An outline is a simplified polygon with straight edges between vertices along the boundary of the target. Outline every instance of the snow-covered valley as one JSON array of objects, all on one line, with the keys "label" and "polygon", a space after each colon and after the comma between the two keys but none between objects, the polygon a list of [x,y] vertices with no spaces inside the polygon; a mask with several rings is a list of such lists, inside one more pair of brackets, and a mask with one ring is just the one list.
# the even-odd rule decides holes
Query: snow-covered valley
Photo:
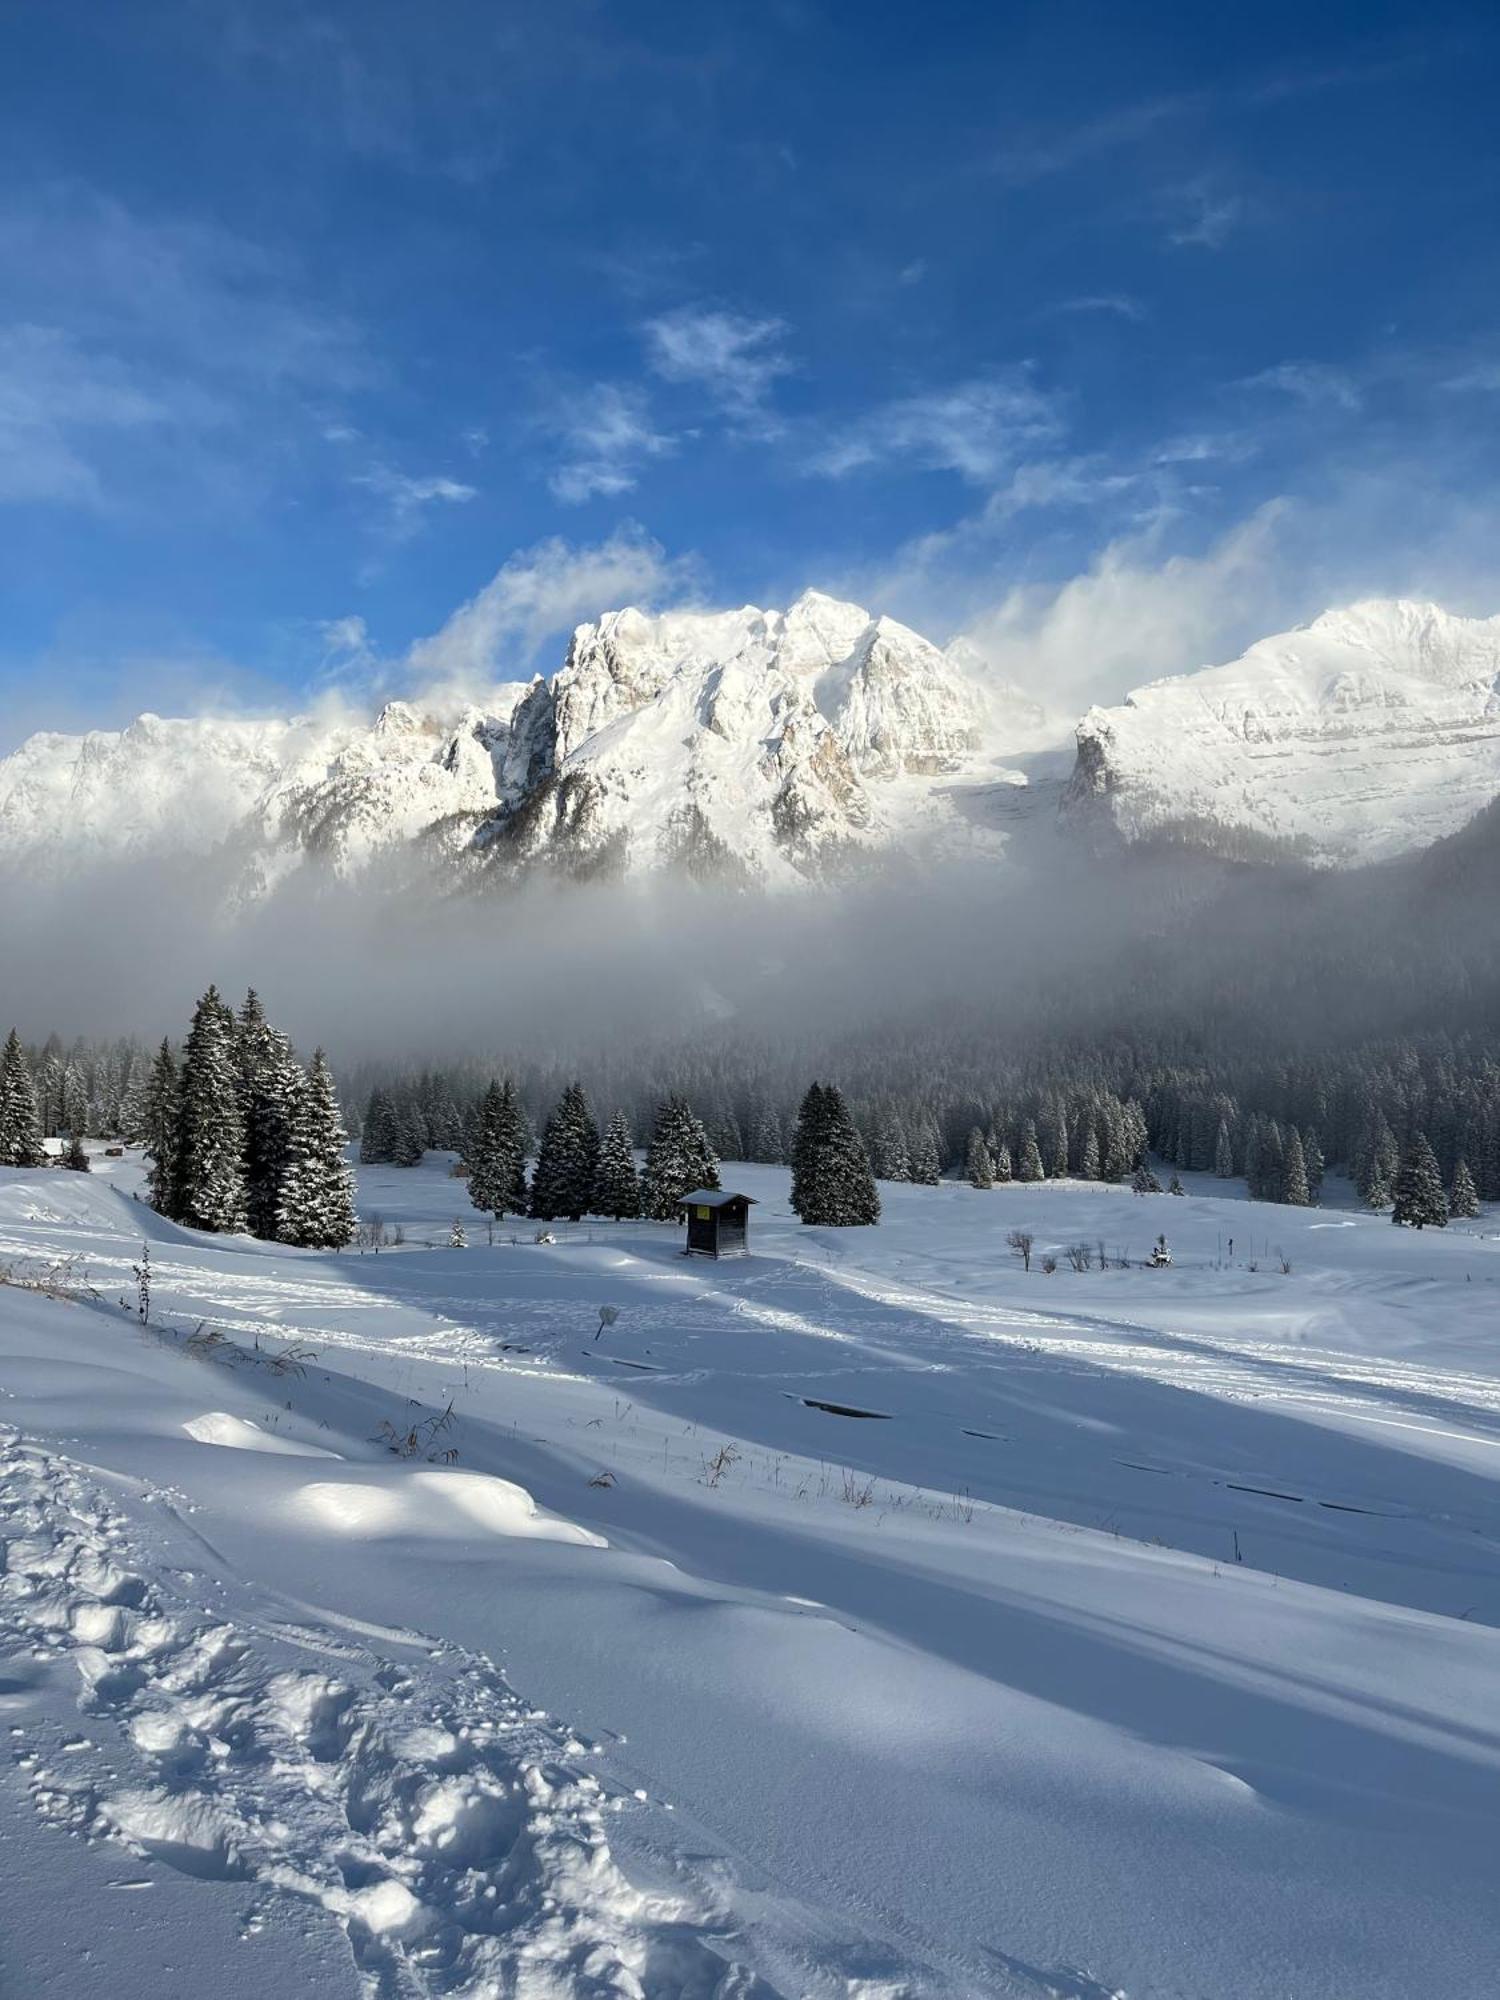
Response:
[{"label": "snow-covered valley", "polygon": [[[1493,1341],[1500,1245],[1486,1221],[1416,1234],[1347,1207],[1300,1211],[1245,1202],[1193,1177],[1183,1201],[1088,1185],[890,1187],[877,1230],[813,1230],[791,1219],[781,1169],[725,1167],[758,1201],[748,1259],[687,1263],[667,1225],[483,1230],[435,1155],[423,1169],[362,1169],[359,1207],[405,1235],[399,1248],[326,1254],[192,1234],[138,1204],[139,1165],[96,1159],[94,1175],[0,1175],[0,1260],[21,1283],[0,1287],[0,1682],[11,1751],[3,1816],[0,1990],[90,1996],[137,1982],[175,1994],[960,1996],[1233,2000],[1488,1994],[1497,1948],[1491,1859],[1498,1826],[1500,1364]],[[1024,1271],[1005,1243],[1019,1224],[1062,1268]],[[1071,1243],[1128,1253],[1132,1268],[1070,1270]],[[150,1242],[151,1326],[137,1323],[142,1242]],[[1140,1268],[1157,1230],[1171,1232],[1173,1269]]]}]

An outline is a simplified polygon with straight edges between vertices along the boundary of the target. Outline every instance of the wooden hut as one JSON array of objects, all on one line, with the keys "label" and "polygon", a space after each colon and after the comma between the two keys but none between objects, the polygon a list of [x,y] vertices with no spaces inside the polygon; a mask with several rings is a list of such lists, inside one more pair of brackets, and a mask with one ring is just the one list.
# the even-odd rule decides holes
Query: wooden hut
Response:
[{"label": "wooden hut", "polygon": [[755,1198],[733,1191],[696,1189],[681,1198],[678,1206],[686,1211],[687,1239],[684,1254],[716,1257],[746,1254],[748,1249],[748,1211]]}]

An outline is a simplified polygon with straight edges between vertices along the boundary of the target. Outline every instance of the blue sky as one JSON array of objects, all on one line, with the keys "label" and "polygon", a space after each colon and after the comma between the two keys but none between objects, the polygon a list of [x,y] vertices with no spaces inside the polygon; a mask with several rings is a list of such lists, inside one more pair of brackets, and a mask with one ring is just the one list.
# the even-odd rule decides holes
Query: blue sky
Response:
[{"label": "blue sky", "polygon": [[1500,23],[1491,7],[873,4],[451,0],[291,6],[276,0],[11,0],[0,62],[0,748],[27,728],[447,674],[481,677],[555,663],[568,624],[624,599],[784,602],[808,584],[857,596],[942,637],[967,629],[997,665],[1066,705],[1190,663],[1356,592],[1433,592],[1464,610],[1500,610],[1500,122]]}]

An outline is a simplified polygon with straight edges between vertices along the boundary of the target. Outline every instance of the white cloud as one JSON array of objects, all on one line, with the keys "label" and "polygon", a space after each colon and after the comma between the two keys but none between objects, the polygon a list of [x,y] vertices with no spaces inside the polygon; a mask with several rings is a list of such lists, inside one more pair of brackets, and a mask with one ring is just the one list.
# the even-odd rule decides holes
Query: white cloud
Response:
[{"label": "white cloud", "polygon": [[648,607],[683,595],[695,575],[692,561],[669,559],[662,548],[638,529],[623,526],[601,544],[582,546],[554,537],[512,556],[478,594],[454,613],[436,634],[412,647],[406,662],[410,677],[433,693],[477,693],[503,680],[521,678],[530,673],[541,645],[606,610],[633,603]]},{"label": "white cloud", "polygon": [[1000,676],[1020,686],[1049,707],[1077,708],[1094,699],[1115,700],[1133,685],[1232,656],[1249,637],[1277,629],[1288,609],[1276,596],[1276,532],[1281,506],[1273,501],[1201,554],[1156,557],[1154,535],[1117,541],[1103,550],[1086,571],[1059,585],[1018,585],[966,627],[964,635]]},{"label": "white cloud", "polygon": [[407,540],[420,531],[425,510],[435,504],[464,504],[477,497],[478,488],[444,475],[413,477],[378,463],[354,477],[352,483],[377,495],[386,505],[385,525],[394,539]]},{"label": "white cloud", "polygon": [[717,309],[690,306],[648,321],[644,328],[649,366],[664,380],[703,387],[728,415],[741,419],[763,417],[763,403],[776,379],[792,371],[792,364],[780,344],[787,327],[777,318],[753,318]]},{"label": "white cloud", "polygon": [[890,402],[867,415],[824,446],[810,461],[809,471],[837,478],[894,459],[908,459],[925,468],[952,471],[977,484],[992,483],[1027,450],[1060,434],[1061,424],[1055,403],[1022,373],[977,379]]},{"label": "white cloud", "polygon": [[636,389],[605,382],[565,395],[544,427],[559,439],[564,456],[547,480],[554,495],[567,504],[579,504],[595,496],[619,495],[635,486],[642,461],[672,452],[676,439],[654,429],[645,395]]},{"label": "white cloud", "polygon": [[1317,362],[1293,361],[1275,365],[1242,380],[1240,387],[1265,388],[1279,391],[1310,407],[1333,406],[1352,412],[1362,408],[1362,397],[1353,380],[1342,370]]},{"label": "white cloud", "polygon": [[1113,315],[1133,323],[1140,323],[1148,317],[1147,309],[1143,303],[1131,295],[1119,293],[1085,295],[1061,301],[1054,310],[1061,313]]}]

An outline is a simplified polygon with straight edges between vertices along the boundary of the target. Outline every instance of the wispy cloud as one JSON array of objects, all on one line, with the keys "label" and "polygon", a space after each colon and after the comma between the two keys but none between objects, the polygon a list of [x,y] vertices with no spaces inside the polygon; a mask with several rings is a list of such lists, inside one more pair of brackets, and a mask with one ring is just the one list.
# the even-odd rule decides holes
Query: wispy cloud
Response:
[{"label": "wispy cloud", "polygon": [[1134,103],[1088,120],[1021,135],[1004,146],[990,162],[993,173],[1007,186],[1018,188],[1092,164],[1122,148],[1139,142],[1163,125],[1200,106],[1202,99],[1189,95],[1171,95]]},{"label": "wispy cloud", "polygon": [[1051,310],[1061,314],[1093,314],[1112,315],[1133,323],[1144,322],[1149,316],[1146,306],[1132,295],[1121,293],[1106,293],[1081,296],[1061,301]]},{"label": "wispy cloud", "polygon": [[685,307],[645,322],[643,330],[649,367],[665,381],[699,387],[730,419],[760,428],[767,422],[766,401],[775,380],[792,372],[794,365],[781,344],[787,330],[783,320],[771,317],[751,317],[716,308]]},{"label": "wispy cloud", "polygon": [[541,645],[606,609],[634,603],[648,608],[679,597],[691,588],[697,574],[693,559],[673,559],[638,527],[623,526],[601,544],[581,545],[554,537],[513,555],[476,596],[454,613],[437,633],[412,647],[405,663],[406,676],[431,694],[476,695],[500,681],[525,677],[532,670]]},{"label": "wispy cloud", "polygon": [[1346,371],[1323,363],[1308,361],[1289,361],[1272,366],[1242,380],[1240,387],[1281,392],[1308,407],[1334,407],[1351,413],[1362,408],[1363,397],[1356,383]]},{"label": "wispy cloud", "polygon": [[225,230],[166,218],[148,218],[76,184],[0,197],[0,266],[6,270],[10,322],[0,321],[0,424],[5,431],[8,471],[0,492],[98,506],[178,504],[257,490],[293,435],[312,437],[342,422],[328,402],[373,382],[377,372],[355,326],[307,301],[291,271],[261,247]]},{"label": "wispy cloud", "polygon": [[542,422],[542,428],[557,441],[564,456],[547,477],[552,493],[565,504],[579,504],[597,496],[616,496],[636,485],[642,463],[672,452],[677,440],[655,428],[645,393],[633,386],[601,383],[562,393],[555,408]]},{"label": "wispy cloud", "polygon": [[374,494],[384,505],[383,526],[393,540],[408,540],[420,532],[426,510],[435,505],[468,503],[477,497],[478,488],[445,475],[411,476],[378,462],[352,478],[353,484]]},{"label": "wispy cloud", "polygon": [[1061,434],[1061,422],[1056,402],[1020,371],[1004,376],[982,377],[888,402],[828,441],[809,461],[808,470],[835,479],[894,460],[906,460],[926,469],[952,471],[977,484],[992,483],[1030,449]]},{"label": "wispy cloud", "polygon": [[105,494],[92,456],[99,438],[166,425],[182,414],[180,398],[165,401],[159,388],[142,381],[136,372],[109,356],[88,354],[60,329],[26,324],[0,327],[0,500],[102,504]]}]

